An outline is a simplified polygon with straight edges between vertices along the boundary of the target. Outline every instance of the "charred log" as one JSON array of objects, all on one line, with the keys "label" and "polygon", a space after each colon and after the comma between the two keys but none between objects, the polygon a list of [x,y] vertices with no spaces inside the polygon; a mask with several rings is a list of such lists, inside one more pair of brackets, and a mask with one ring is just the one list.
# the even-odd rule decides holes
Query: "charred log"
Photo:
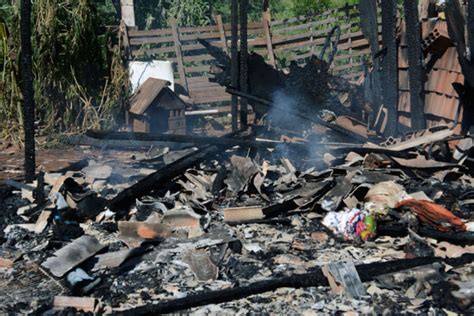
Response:
[{"label": "charred log", "polygon": [[[248,286],[232,288],[191,295],[187,297],[155,304],[146,305],[128,310],[118,315],[152,315],[170,313],[204,305],[221,303],[236,300],[257,294],[275,290],[282,287],[299,288],[305,287],[328,286],[329,284],[327,279],[322,272],[320,267],[313,272],[302,274],[296,274],[289,277],[256,282]],[[405,270],[437,262],[445,262],[452,266],[460,266],[471,262],[474,258],[474,254],[467,254],[459,258],[451,259],[444,259],[437,257],[424,257],[420,258],[396,260],[385,262],[358,265],[356,268],[362,282],[367,282],[373,280],[378,276]]]},{"label": "charred log", "polygon": [[25,159],[24,163],[25,173],[25,180],[28,182],[32,182],[35,177],[35,129],[34,125],[35,115],[34,88],[33,89],[32,55],[31,32],[31,7],[32,5],[30,0],[21,0],[21,19],[20,24],[21,34],[21,66],[22,80],[21,84],[24,104],[23,107],[23,119],[25,150]]}]

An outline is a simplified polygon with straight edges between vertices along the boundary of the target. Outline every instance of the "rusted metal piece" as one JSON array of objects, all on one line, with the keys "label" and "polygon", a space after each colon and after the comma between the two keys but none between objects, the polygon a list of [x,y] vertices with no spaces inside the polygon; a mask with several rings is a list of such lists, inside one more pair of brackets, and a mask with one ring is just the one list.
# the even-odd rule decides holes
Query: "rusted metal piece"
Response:
[{"label": "rusted metal piece", "polygon": [[411,120],[412,129],[417,130],[425,129],[426,123],[424,115],[424,104],[422,98],[422,90],[424,85],[422,63],[422,54],[420,38],[420,24],[418,16],[418,6],[416,1],[404,0],[404,9],[406,21],[406,33],[407,39],[409,84],[410,88]]},{"label": "rusted metal piece", "polygon": [[[232,0],[231,3],[231,85],[236,88],[238,87],[238,31],[238,0]],[[232,131],[236,131],[238,128],[238,97],[233,94],[231,101],[232,127]]]},{"label": "rusted metal piece", "polygon": [[[240,75],[239,73],[240,81],[240,90],[245,93],[248,93],[249,89],[248,80],[248,18],[248,0],[240,0]],[[247,127],[248,102],[246,98],[241,98],[240,117],[241,128]]]},{"label": "rusted metal piece", "polygon": [[386,0],[381,2],[382,8],[382,38],[383,46],[387,51],[386,55],[383,61],[383,70],[382,74],[383,86],[383,102],[388,111],[387,118],[387,124],[384,133],[386,136],[391,135],[397,135],[398,117],[398,69],[397,64],[398,56],[396,22],[397,24],[397,2],[394,0]]}]

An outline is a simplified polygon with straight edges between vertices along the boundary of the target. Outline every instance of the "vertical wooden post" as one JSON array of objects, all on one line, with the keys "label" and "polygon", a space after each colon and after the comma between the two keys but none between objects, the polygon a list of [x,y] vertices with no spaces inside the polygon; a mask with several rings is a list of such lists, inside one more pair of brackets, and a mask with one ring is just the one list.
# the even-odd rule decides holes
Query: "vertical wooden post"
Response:
[{"label": "vertical wooden post", "polygon": [[34,127],[35,113],[34,91],[33,82],[32,59],[31,28],[31,0],[21,0],[21,7],[20,31],[21,41],[21,83],[23,98],[23,122],[25,149],[24,154],[25,182],[32,182],[35,177],[35,125]]},{"label": "vertical wooden post", "polygon": [[[238,80],[239,76],[238,53],[238,0],[231,0],[231,84],[233,88],[238,89],[239,82]],[[238,127],[238,97],[232,94],[231,101],[232,127],[232,131],[237,131]]]},{"label": "vertical wooden post", "polygon": [[[248,0],[241,0],[240,3],[240,68],[240,90],[244,93],[248,93],[248,36],[247,38],[248,30]],[[245,128],[248,123],[248,100],[245,98],[241,98],[240,120],[241,124],[241,128]]]},{"label": "vertical wooden post", "polygon": [[263,11],[262,21],[266,39],[267,47],[267,52],[269,63],[270,64],[274,67],[276,66],[275,58],[272,41],[271,28],[271,14],[269,10],[268,10],[264,12]]},{"label": "vertical wooden post", "polygon": [[[349,62],[350,70],[352,73],[353,61],[353,51],[352,36],[352,32],[350,26],[349,28],[349,32],[350,34],[348,39],[349,51]],[[344,20],[346,24],[350,24],[350,8],[351,8],[347,2],[344,8],[346,12],[346,16],[345,16]]]},{"label": "vertical wooden post", "polygon": [[313,23],[313,16],[309,17],[308,18],[308,22],[311,22],[310,31],[311,36],[310,37],[310,51],[311,55],[315,55],[316,54],[315,50],[315,46],[314,42],[315,38],[314,33],[315,30],[312,21]]},{"label": "vertical wooden post", "polygon": [[469,52],[466,54],[469,61],[472,63],[474,59],[473,57],[474,55],[474,2],[473,0],[469,0],[467,6],[467,35],[468,33],[467,40],[467,47],[469,48]]},{"label": "vertical wooden post", "polygon": [[411,116],[411,128],[415,130],[425,129],[426,123],[424,113],[424,104],[422,98],[423,83],[422,76],[422,53],[420,37],[421,36],[420,23],[418,16],[418,11],[417,2],[412,0],[404,0],[404,9],[406,22],[406,26],[408,58],[408,67],[410,94]]},{"label": "vertical wooden post", "polygon": [[172,34],[173,38],[176,57],[178,65],[178,71],[180,79],[180,81],[182,85],[188,93],[189,95],[189,90],[185,71],[180,40],[177,26],[176,19],[172,17],[171,19],[170,17],[170,23],[172,30]]},{"label": "vertical wooden post", "polygon": [[223,44],[223,49],[228,55],[228,48],[227,41],[226,37],[225,30],[222,20],[222,16],[220,15],[216,15],[214,18],[216,24],[218,28],[220,34],[220,38]]},{"label": "vertical wooden post", "polygon": [[134,5],[134,0],[120,0],[121,8],[121,17],[125,24],[131,27],[135,27],[136,26],[135,22]]},{"label": "vertical wooden post", "polygon": [[398,55],[396,23],[397,23],[397,0],[384,0],[382,3],[382,38],[383,46],[387,48],[387,53],[383,61],[382,82],[383,80],[383,102],[388,111],[387,124],[384,133],[387,136],[397,136],[398,120]]},{"label": "vertical wooden post", "polygon": [[377,2],[374,0],[360,0],[359,4],[359,8],[361,20],[361,28],[364,35],[370,43],[371,55],[374,69],[371,74],[371,79],[369,83],[371,87],[371,94],[370,99],[376,106],[380,106],[382,103],[382,98],[380,74],[379,72],[380,66],[379,58],[376,58],[377,54],[379,51],[378,26],[377,19]]}]

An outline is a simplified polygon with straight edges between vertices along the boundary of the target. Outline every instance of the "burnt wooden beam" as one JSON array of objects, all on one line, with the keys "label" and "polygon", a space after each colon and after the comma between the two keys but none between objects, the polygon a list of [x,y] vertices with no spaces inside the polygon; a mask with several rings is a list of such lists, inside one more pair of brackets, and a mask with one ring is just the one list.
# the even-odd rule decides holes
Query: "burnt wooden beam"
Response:
[{"label": "burnt wooden beam", "polygon": [[386,0],[381,2],[382,10],[382,37],[383,47],[386,48],[386,54],[383,60],[382,72],[383,88],[383,103],[388,110],[387,123],[384,133],[387,136],[393,136],[397,135],[398,117],[398,57],[397,34],[397,4],[396,0]]},{"label": "burnt wooden beam", "polygon": [[31,34],[31,11],[32,7],[31,0],[21,0],[21,7],[20,31],[21,45],[21,87],[23,98],[23,114],[24,144],[24,162],[25,178],[26,182],[32,182],[35,177],[35,128],[34,124],[35,118],[35,106],[33,80],[33,72]]},{"label": "burnt wooden beam", "polygon": [[378,107],[382,105],[382,90],[381,79],[379,70],[380,66],[380,62],[377,56],[379,53],[378,25],[377,18],[377,1],[371,0],[360,0],[359,5],[360,21],[362,32],[369,42],[373,64],[373,70],[368,78],[371,95],[370,101]]},{"label": "burnt wooden beam", "polygon": [[[244,93],[248,93],[249,89],[248,76],[248,8],[249,4],[248,0],[240,0],[240,71],[239,76],[240,90],[244,92]],[[241,128],[245,128],[248,123],[248,100],[243,96],[240,101],[240,118]]]},{"label": "burnt wooden beam", "polygon": [[[458,59],[462,69],[462,72],[465,78],[465,86],[474,87],[474,64],[469,61],[466,57],[467,53],[467,48],[464,35],[465,20],[458,0],[447,0],[445,12],[449,35],[455,44],[458,55]],[[470,13],[473,6],[472,1],[469,1],[468,12]],[[472,25],[468,25],[468,30],[471,31],[470,26]],[[472,16],[468,19],[474,19]]]},{"label": "burnt wooden beam", "polygon": [[404,8],[406,28],[408,59],[408,67],[410,95],[411,127],[414,130],[418,130],[425,129],[426,123],[424,113],[424,103],[422,97],[424,81],[423,78],[422,53],[421,42],[420,38],[421,34],[420,23],[418,15],[418,6],[417,1],[409,0],[404,0]]},{"label": "burnt wooden beam", "polygon": [[362,154],[362,155],[371,153],[374,154],[380,154],[398,158],[409,159],[415,159],[418,155],[415,153],[411,153],[402,151],[398,151],[382,148],[358,147],[346,147],[330,148],[326,149],[331,152],[341,153],[345,153],[354,152],[358,154]]},{"label": "burnt wooden beam", "polygon": [[[238,0],[231,0],[231,82],[232,86],[237,87],[238,85],[239,72],[238,61]],[[238,96],[232,95],[231,103],[232,125],[232,131],[237,131],[238,127]]]},{"label": "burnt wooden beam", "polygon": [[[291,276],[255,282],[247,286],[230,288],[219,290],[193,294],[186,297],[154,304],[150,304],[134,308],[121,312],[117,312],[117,315],[152,315],[172,313],[196,307],[233,301],[254,295],[275,290],[282,287],[299,288],[325,286],[329,286],[329,283],[319,267],[313,272],[302,274],[295,274]],[[466,254],[458,258],[446,259],[435,257],[423,257],[411,259],[404,259],[357,265],[356,268],[362,282],[369,282],[382,275],[392,273],[438,262],[445,262],[451,266],[455,267],[464,265],[470,263],[474,258],[474,254]]]},{"label": "burnt wooden beam", "polygon": [[468,37],[467,35],[468,41],[469,53],[466,55],[468,55],[468,59],[471,63],[473,62],[474,48],[474,0],[468,0],[467,9],[467,23]]},{"label": "burnt wooden beam", "polygon": [[174,142],[201,145],[234,146],[250,147],[267,148],[271,148],[279,146],[286,146],[296,148],[304,148],[306,144],[300,143],[290,143],[277,141],[257,140],[238,138],[211,137],[207,136],[176,135],[174,134],[152,134],[140,132],[119,132],[107,131],[87,130],[86,135],[93,138],[109,140],[122,140],[145,141],[153,141]]},{"label": "burnt wooden beam", "polygon": [[[439,241],[445,241],[457,245],[462,245],[462,246],[474,244],[474,232],[442,232],[432,229],[428,227],[421,227],[416,231],[420,236],[427,237],[435,239]],[[406,225],[398,224],[382,224],[377,226],[377,235],[382,236],[403,237],[408,235],[408,230]]]}]

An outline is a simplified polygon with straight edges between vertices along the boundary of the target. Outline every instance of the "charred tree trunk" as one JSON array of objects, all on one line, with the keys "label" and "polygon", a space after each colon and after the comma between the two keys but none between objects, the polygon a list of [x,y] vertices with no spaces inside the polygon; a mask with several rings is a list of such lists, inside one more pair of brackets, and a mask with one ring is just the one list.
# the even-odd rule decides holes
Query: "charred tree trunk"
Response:
[{"label": "charred tree trunk", "polygon": [[[232,0],[231,3],[231,84],[234,88],[238,88],[238,73],[239,69],[238,64],[238,0]],[[232,125],[232,131],[237,131],[238,127],[238,96],[232,95],[231,103]]]},{"label": "charred tree trunk", "polygon": [[420,28],[420,24],[418,14],[418,6],[417,1],[409,0],[404,0],[404,9],[406,21],[406,28],[408,52],[408,65],[410,94],[411,114],[411,126],[413,130],[420,130],[425,128],[424,106],[422,98],[423,81],[422,56],[422,51],[420,37],[421,33]]},{"label": "charred tree trunk", "polygon": [[[240,49],[240,90],[245,93],[248,93],[248,40],[247,36],[248,18],[248,0],[240,0],[240,42],[241,40]],[[247,127],[248,102],[246,98],[241,98],[241,112],[240,118],[241,124],[241,128]]]},{"label": "charred tree trunk", "polygon": [[396,41],[397,37],[396,27],[397,17],[397,4],[396,0],[384,0],[382,3],[382,35],[383,47],[387,49],[387,52],[383,62],[383,71],[382,75],[383,81],[383,96],[384,104],[388,110],[387,125],[384,133],[388,136],[397,134],[398,116],[398,57],[397,52],[398,50]]},{"label": "charred tree trunk", "polygon": [[33,83],[32,60],[31,29],[31,0],[21,0],[21,20],[20,24],[21,48],[21,63],[22,85],[21,83],[23,98],[23,123],[24,131],[25,153],[24,161],[25,175],[25,180],[28,182],[32,182],[35,177],[35,125],[34,127],[35,111]]}]

